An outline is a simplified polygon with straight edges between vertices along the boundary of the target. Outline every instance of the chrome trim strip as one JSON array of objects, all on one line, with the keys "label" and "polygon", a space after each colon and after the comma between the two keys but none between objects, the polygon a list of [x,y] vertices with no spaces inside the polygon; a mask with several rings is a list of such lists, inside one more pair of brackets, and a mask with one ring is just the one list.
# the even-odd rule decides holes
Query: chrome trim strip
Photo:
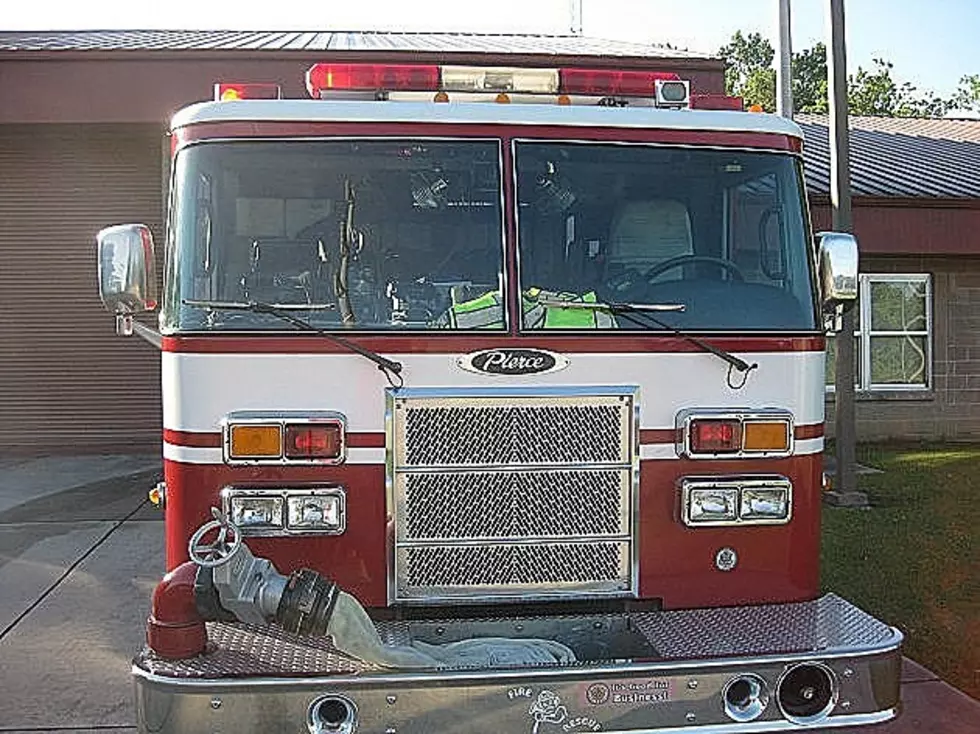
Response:
[{"label": "chrome trim strip", "polygon": [[[553,464],[454,464],[434,467],[395,465],[395,471],[400,474],[441,474],[466,473],[476,470],[483,472],[502,473],[553,473],[557,467]],[[576,463],[560,464],[560,471],[617,471],[634,468],[634,461],[628,462],[586,464]]]},{"label": "chrome trim strip", "polygon": [[499,681],[528,681],[542,679],[567,678],[571,680],[586,680],[593,675],[608,677],[621,674],[630,676],[661,674],[667,671],[717,670],[733,667],[786,663],[824,661],[885,655],[900,651],[904,636],[898,628],[890,627],[896,639],[880,647],[855,647],[848,650],[790,653],[770,656],[740,657],[706,660],[650,662],[601,666],[582,666],[559,668],[533,668],[486,670],[435,670],[427,674],[416,672],[401,674],[382,673],[328,677],[301,677],[226,679],[174,678],[151,673],[133,664],[133,675],[157,684],[194,688],[207,688],[293,687],[297,685],[322,686],[327,679],[332,684],[360,686],[389,685],[408,683],[436,683],[443,685],[462,682],[485,683]]},{"label": "chrome trim strip", "polygon": [[628,534],[597,534],[593,536],[489,536],[468,536],[464,539],[444,536],[435,539],[423,538],[412,539],[411,543],[413,547],[434,546],[450,546],[455,547],[547,543],[566,545],[574,545],[591,544],[597,542],[628,542],[632,536]]}]

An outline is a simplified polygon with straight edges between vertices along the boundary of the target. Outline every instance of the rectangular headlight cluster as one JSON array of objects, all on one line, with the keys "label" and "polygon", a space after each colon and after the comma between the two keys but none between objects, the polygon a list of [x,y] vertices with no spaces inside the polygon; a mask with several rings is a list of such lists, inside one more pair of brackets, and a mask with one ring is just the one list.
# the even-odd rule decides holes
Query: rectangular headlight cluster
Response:
[{"label": "rectangular headlight cluster", "polygon": [[228,487],[222,491],[223,510],[233,523],[247,536],[260,536],[302,534],[319,534],[336,535],[344,532],[346,525],[345,490],[341,487],[254,489]]},{"label": "rectangular headlight cluster", "polygon": [[789,456],[793,451],[793,418],[789,412],[777,409],[747,410],[697,410],[682,411],[677,417],[677,424],[679,440],[678,453],[691,458],[756,458]]},{"label": "rectangular headlight cluster", "polygon": [[339,464],[345,460],[345,421],[341,414],[329,411],[310,411],[301,413],[286,412],[273,414],[267,413],[245,412],[229,414],[223,423],[223,445],[225,461],[232,464]]},{"label": "rectangular headlight cluster", "polygon": [[790,521],[792,510],[792,484],[786,477],[749,477],[745,478],[686,478],[681,480],[681,513],[684,524],[690,527],[758,524],[784,524]]}]

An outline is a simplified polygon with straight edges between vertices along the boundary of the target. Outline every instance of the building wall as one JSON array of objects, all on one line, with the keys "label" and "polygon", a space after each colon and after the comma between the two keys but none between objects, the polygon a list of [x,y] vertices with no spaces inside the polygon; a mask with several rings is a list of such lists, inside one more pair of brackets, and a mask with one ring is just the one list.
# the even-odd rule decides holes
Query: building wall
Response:
[{"label": "building wall", "polygon": [[[862,259],[862,272],[895,273],[929,273],[932,277],[932,307],[933,317],[932,340],[932,386],[924,392],[890,392],[858,393],[856,406],[858,439],[863,441],[887,439],[920,440],[977,440],[980,436],[980,257],[889,257],[873,256]],[[833,394],[827,400],[827,433],[832,436],[834,427]]]},{"label": "building wall", "polygon": [[0,294],[0,454],[153,450],[160,445],[159,352],[137,338],[126,339],[115,336],[113,318],[99,302],[95,234],[106,225],[130,222],[147,223],[162,246],[165,133],[159,125],[0,125]]}]

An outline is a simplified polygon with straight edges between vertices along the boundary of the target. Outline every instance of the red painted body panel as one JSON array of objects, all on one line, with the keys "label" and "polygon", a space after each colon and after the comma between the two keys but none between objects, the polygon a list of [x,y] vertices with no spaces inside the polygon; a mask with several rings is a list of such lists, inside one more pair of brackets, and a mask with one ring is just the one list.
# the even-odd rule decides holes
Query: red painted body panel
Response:
[{"label": "red painted body panel", "polygon": [[302,485],[315,483],[344,484],[347,497],[347,532],[339,536],[316,536],[273,538],[248,538],[248,545],[254,554],[271,559],[283,575],[305,566],[319,571],[369,606],[384,606],[386,602],[385,574],[387,569],[385,530],[386,526],[383,465],[350,465],[335,467],[234,467],[219,465],[186,464],[167,460],[164,464],[167,492],[165,515],[167,568],[172,569],[188,558],[187,545],[192,532],[210,517],[209,507],[220,506],[219,490],[228,485],[253,487]]},{"label": "red painted body panel", "polygon": [[[639,505],[640,596],[662,599],[665,608],[676,608],[791,601],[813,598],[818,590],[821,454],[782,459],[735,461],[652,460],[641,462]],[[167,500],[166,512],[167,568],[173,568],[187,558],[187,541],[194,530],[209,517],[209,507],[220,504],[219,493],[222,486],[286,486],[290,484],[337,483],[347,487],[347,532],[337,537],[252,538],[247,542],[255,554],[270,558],[283,574],[306,565],[328,576],[368,606],[379,607],[387,604],[386,580],[388,567],[384,465],[353,464],[335,467],[239,467],[187,464],[166,460]],[[678,519],[677,480],[683,476],[748,473],[782,474],[792,480],[794,488],[793,520],[786,526],[690,529]],[[740,557],[738,567],[729,573],[715,570],[714,553],[726,546],[734,548]]]},{"label": "red painted body panel", "polygon": [[[550,335],[493,336],[485,334],[449,334],[425,332],[412,336],[390,334],[344,335],[348,339],[363,347],[386,354],[457,354],[480,350],[507,347],[534,347],[566,354],[587,353],[698,353],[704,350],[682,338],[664,334],[638,333],[624,334]],[[296,354],[349,353],[348,349],[314,334],[257,333],[249,335],[212,333],[205,336],[188,336],[174,335],[162,337],[163,352],[186,353]],[[772,353],[824,351],[825,346],[824,335],[760,335],[756,336],[732,335],[702,337],[717,348],[739,353],[763,352]]]},{"label": "red painted body panel", "polygon": [[[821,453],[784,459],[728,461],[657,460],[641,462],[639,549],[640,553],[640,596],[661,598],[666,609],[790,601],[814,598],[818,593],[819,567]],[[790,524],[778,526],[688,528],[679,520],[679,503],[676,482],[680,477],[746,473],[782,474],[793,482],[793,516]],[[714,564],[715,553],[723,547],[730,547],[738,553],[739,564],[730,572],[717,571]]]}]

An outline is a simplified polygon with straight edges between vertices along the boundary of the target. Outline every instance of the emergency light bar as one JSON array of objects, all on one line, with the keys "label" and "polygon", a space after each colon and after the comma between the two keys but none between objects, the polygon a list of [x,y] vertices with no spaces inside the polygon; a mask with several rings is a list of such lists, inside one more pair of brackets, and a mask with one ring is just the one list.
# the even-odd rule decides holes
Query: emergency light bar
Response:
[{"label": "emergency light bar", "polygon": [[560,102],[567,103],[569,95],[593,97],[638,97],[651,98],[661,107],[689,107],[691,99],[689,82],[667,72],[576,68],[549,69],[545,68],[413,65],[408,64],[318,63],[309,68],[306,75],[306,86],[311,97],[318,99],[336,92],[371,92],[382,96],[389,92],[434,92],[434,101],[448,101],[447,92],[484,92],[497,93],[499,102],[510,101],[506,94],[561,94]]},{"label": "emergency light bar", "polygon": [[248,99],[281,99],[281,89],[278,84],[270,83],[215,83],[214,88],[214,100],[219,101],[232,101]]}]

